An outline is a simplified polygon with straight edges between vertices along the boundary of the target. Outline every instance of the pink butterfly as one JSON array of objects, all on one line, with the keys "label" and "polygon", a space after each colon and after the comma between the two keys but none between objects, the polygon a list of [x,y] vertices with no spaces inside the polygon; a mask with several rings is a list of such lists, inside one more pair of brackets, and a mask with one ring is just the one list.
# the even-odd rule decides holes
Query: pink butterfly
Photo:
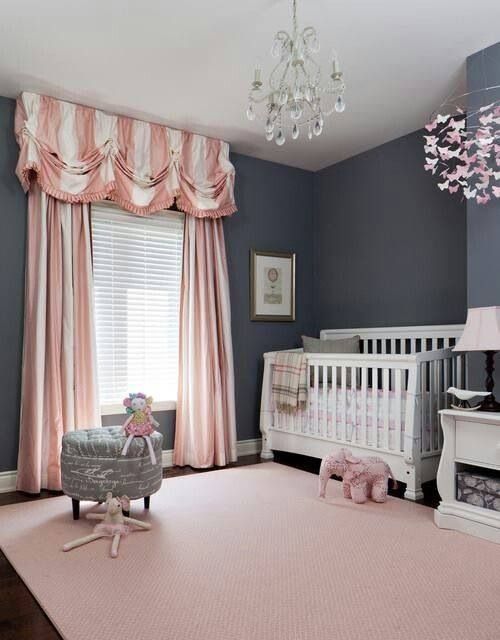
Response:
[{"label": "pink butterfly", "polygon": [[435,118],[432,122],[425,125],[425,129],[430,132],[432,131],[436,128],[437,124],[437,122]]},{"label": "pink butterfly", "polygon": [[486,203],[490,201],[490,197],[488,194],[484,196],[477,196],[477,203],[480,204],[488,204]]},{"label": "pink butterfly", "polygon": [[436,119],[438,124],[445,123],[450,119],[450,115],[448,114],[438,114]]},{"label": "pink butterfly", "polygon": [[477,191],[476,189],[471,190],[468,186],[467,188],[464,188],[464,194],[467,199],[475,198]]},{"label": "pink butterfly", "polygon": [[458,121],[454,119],[451,119],[450,124],[451,127],[456,130],[464,129],[465,127],[465,120],[463,119],[458,120]]},{"label": "pink butterfly", "polygon": [[439,160],[438,158],[434,158],[434,159],[426,157],[426,163],[432,166],[433,168],[437,164]]},{"label": "pink butterfly", "polygon": [[461,141],[461,137],[460,133],[456,130],[452,130],[447,134],[446,139],[448,142],[453,143],[460,143]]},{"label": "pink butterfly", "polygon": [[442,159],[449,159],[450,157],[449,147],[437,147],[437,148]]},{"label": "pink butterfly", "polygon": [[438,183],[438,186],[441,191],[443,191],[449,187],[449,181],[447,180],[443,183]]},{"label": "pink butterfly", "polygon": [[489,114],[481,116],[479,119],[479,120],[482,125],[486,125],[492,122],[494,117],[492,112],[489,113]]},{"label": "pink butterfly", "polygon": [[438,137],[436,136],[423,136],[425,140],[428,145],[436,145],[438,141]]},{"label": "pink butterfly", "polygon": [[436,153],[436,146],[431,146],[425,145],[424,147],[424,151],[425,153],[429,153],[435,155]]},{"label": "pink butterfly", "polygon": [[454,186],[449,186],[449,192],[452,193],[452,194],[457,192],[459,188],[459,186],[458,184]]}]

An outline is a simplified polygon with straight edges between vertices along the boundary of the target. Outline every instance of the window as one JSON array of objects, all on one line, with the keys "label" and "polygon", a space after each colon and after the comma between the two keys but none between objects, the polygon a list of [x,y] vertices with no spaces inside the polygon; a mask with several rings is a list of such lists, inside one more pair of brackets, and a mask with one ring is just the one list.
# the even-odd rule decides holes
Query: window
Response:
[{"label": "window", "polygon": [[173,408],[177,393],[179,312],[184,214],[167,211],[143,217],[130,214],[112,205],[100,203],[92,207],[92,234],[98,371],[101,408],[103,413],[121,413],[123,399],[129,392],[142,391],[153,396],[156,408]]}]

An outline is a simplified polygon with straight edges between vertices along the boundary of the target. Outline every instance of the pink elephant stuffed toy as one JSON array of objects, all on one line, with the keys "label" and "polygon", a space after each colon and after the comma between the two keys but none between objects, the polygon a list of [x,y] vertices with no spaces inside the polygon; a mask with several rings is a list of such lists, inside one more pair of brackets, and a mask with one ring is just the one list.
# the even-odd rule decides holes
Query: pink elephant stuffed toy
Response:
[{"label": "pink elephant stuffed toy", "polygon": [[324,499],[327,482],[333,474],[343,478],[343,493],[345,498],[351,498],[356,503],[364,503],[368,497],[377,502],[386,502],[389,476],[393,479],[394,488],[398,487],[397,483],[388,464],[378,457],[355,457],[349,449],[341,448],[340,450],[323,458],[320,469],[319,486],[319,496]]}]

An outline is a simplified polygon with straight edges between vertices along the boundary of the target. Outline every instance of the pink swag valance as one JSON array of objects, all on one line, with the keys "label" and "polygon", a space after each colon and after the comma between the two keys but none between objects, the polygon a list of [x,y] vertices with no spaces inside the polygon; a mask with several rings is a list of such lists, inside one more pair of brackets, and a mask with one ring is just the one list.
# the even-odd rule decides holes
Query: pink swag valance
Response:
[{"label": "pink swag valance", "polygon": [[179,209],[194,216],[218,218],[236,212],[234,197],[234,168],[229,159],[229,145],[222,141],[126,117],[113,115],[94,109],[31,93],[22,93],[17,102],[15,127],[20,154],[16,172],[25,190],[29,189],[30,181],[36,179],[42,190],[60,200],[72,203],[86,203],[109,198],[128,210],[140,215],[146,215],[172,206],[175,200]]}]

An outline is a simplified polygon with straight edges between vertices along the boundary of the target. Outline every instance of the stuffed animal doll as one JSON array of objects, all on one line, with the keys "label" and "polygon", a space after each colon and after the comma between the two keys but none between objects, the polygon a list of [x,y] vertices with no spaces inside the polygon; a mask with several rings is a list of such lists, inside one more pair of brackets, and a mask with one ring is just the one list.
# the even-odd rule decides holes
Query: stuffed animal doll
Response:
[{"label": "stuffed animal doll", "polygon": [[128,398],[124,399],[123,403],[129,416],[123,426],[124,432],[128,437],[121,454],[125,456],[134,437],[143,437],[147,444],[149,451],[152,464],[156,465],[156,459],[150,436],[160,424],[153,418],[151,411],[151,407],[153,400],[152,396],[147,396],[143,393],[130,393]]},{"label": "stuffed animal doll", "polygon": [[86,518],[90,520],[98,520],[102,521],[95,526],[92,534],[86,536],[65,544],[62,551],[67,551],[86,544],[103,537],[112,537],[112,541],[110,554],[112,558],[117,558],[121,536],[125,536],[134,530],[130,525],[146,530],[152,529],[149,523],[140,521],[123,515],[123,509],[128,511],[130,507],[130,503],[127,496],[117,497],[113,498],[112,493],[108,491],[106,499],[106,513],[87,513]]},{"label": "stuffed animal doll", "polygon": [[364,457],[355,457],[349,449],[341,448],[341,449],[323,458],[320,469],[319,488],[319,496],[324,499],[327,482],[333,474],[343,478],[343,493],[345,498],[350,498],[356,503],[364,503],[368,497],[377,502],[386,502],[389,476],[393,479],[393,487],[397,488],[397,483],[389,466],[383,459],[374,456]]}]

